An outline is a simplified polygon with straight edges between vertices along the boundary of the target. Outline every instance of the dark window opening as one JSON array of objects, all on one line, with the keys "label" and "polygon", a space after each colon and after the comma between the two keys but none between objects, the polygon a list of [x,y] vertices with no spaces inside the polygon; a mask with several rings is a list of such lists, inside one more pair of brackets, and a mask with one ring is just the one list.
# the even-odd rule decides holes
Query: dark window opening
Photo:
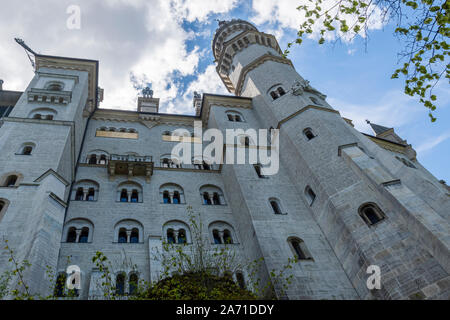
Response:
[{"label": "dark window opening", "polygon": [[122,227],[119,231],[118,240],[119,243],[127,243],[127,237],[126,230],[123,228]]},{"label": "dark window opening", "polygon": [[81,232],[79,239],[79,243],[86,243],[88,242],[89,230],[87,227],[84,227]]},{"label": "dark window opening", "polygon": [[216,244],[220,244],[222,243],[221,239],[219,235],[219,232],[217,230],[213,230],[213,235],[214,243]]},{"label": "dark window opening", "polygon": [[130,236],[130,243],[138,243],[139,241],[139,230],[137,228],[133,228]]},{"label": "dark window opening", "polygon": [[75,227],[71,227],[69,230],[67,237],[66,242],[71,243],[75,243],[76,241],[76,231]]},{"label": "dark window opening", "polygon": [[123,189],[121,192],[120,198],[120,202],[128,202],[128,193],[126,189]]}]

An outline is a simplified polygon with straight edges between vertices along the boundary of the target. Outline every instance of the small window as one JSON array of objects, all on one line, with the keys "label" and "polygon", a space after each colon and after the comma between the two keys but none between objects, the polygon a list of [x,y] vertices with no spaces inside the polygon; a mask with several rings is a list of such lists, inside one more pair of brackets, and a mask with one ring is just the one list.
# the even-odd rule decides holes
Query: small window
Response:
[{"label": "small window", "polygon": [[180,196],[180,195],[178,191],[174,191],[173,199],[173,203],[175,204],[179,204],[181,203]]},{"label": "small window", "polygon": [[89,188],[86,200],[89,201],[94,201],[95,199],[95,192],[94,188]]},{"label": "small window", "polygon": [[363,219],[369,226],[374,225],[380,222],[385,219],[385,216],[383,212],[376,204],[372,203],[362,205],[359,209],[359,213],[360,215]]},{"label": "small window", "polygon": [[41,114],[36,114],[32,117],[35,119],[42,119],[42,118]]},{"label": "small window", "polygon": [[99,164],[106,164],[106,160],[107,162],[106,157],[105,155],[101,155],[100,157]]},{"label": "small window", "polygon": [[85,227],[83,227],[81,231],[79,239],[79,243],[86,243],[88,242],[89,232],[89,228]]},{"label": "small window", "polygon": [[308,186],[307,186],[305,190],[305,195],[308,201],[308,204],[311,206],[315,200],[316,196],[313,190]]},{"label": "small window", "polygon": [[233,115],[229,114],[227,114],[228,120],[230,121],[234,121],[234,119]]},{"label": "small window", "polygon": [[119,230],[118,241],[120,243],[127,243],[127,236],[126,229],[122,228]]},{"label": "small window", "polygon": [[84,200],[84,191],[82,187],[80,187],[79,189],[78,187],[75,197],[75,201],[80,201]]},{"label": "small window", "polygon": [[277,200],[271,200],[270,203],[271,206],[274,214],[283,214],[279,204]]},{"label": "small window", "polygon": [[274,100],[278,99],[279,96],[278,95],[275,91],[271,91],[270,94],[273,99]]},{"label": "small window", "polygon": [[223,235],[223,239],[225,244],[232,244],[233,242],[233,240],[231,236],[231,232],[228,230],[224,230]]},{"label": "small window", "polygon": [[277,91],[280,96],[280,97],[284,95],[286,93],[284,89],[282,87],[278,87]]},{"label": "small window", "polygon": [[9,187],[14,187],[16,184],[18,177],[16,175],[12,175],[7,178],[5,183],[4,186]]},{"label": "small window", "polygon": [[97,156],[94,154],[90,156],[88,162],[88,164],[97,164]]},{"label": "small window", "polygon": [[68,232],[66,242],[71,243],[75,243],[76,241],[77,236],[76,233],[76,229],[75,227],[71,227]]},{"label": "small window", "polygon": [[139,230],[137,228],[133,228],[131,232],[130,239],[130,243],[138,243],[139,241]]},{"label": "small window", "polygon": [[65,290],[67,276],[66,273],[60,273],[57,278],[54,290],[54,296],[57,297],[64,297],[65,295],[64,288]]},{"label": "small window", "polygon": [[185,244],[187,241],[186,235],[186,231],[184,229],[180,229],[178,232],[178,243],[181,244]]},{"label": "small window", "polygon": [[172,203],[171,202],[170,196],[168,191],[164,191],[163,194],[163,203],[168,204]]},{"label": "small window", "polygon": [[45,119],[48,120],[53,120],[53,115],[46,115]]},{"label": "small window", "polygon": [[219,205],[221,204],[219,194],[216,192],[214,192],[213,195],[213,204],[215,205]]},{"label": "small window", "polygon": [[135,295],[137,292],[138,284],[139,282],[138,275],[134,273],[130,275],[129,280],[129,295]]},{"label": "small window", "polygon": [[308,140],[310,140],[314,138],[315,138],[315,136],[310,128],[308,128],[303,131],[303,132],[305,136]]},{"label": "small window", "polygon": [[203,195],[203,202],[205,205],[209,205],[213,204],[211,202],[211,200],[208,193],[206,192],[204,192]]},{"label": "small window", "polygon": [[246,289],[244,274],[243,276],[242,272],[238,271],[237,273],[236,271],[236,277],[238,284],[241,289]]},{"label": "small window", "polygon": [[294,252],[295,257],[299,260],[311,260],[313,259],[306,246],[303,240],[295,238],[290,240],[289,241],[289,242]]},{"label": "small window", "polygon": [[128,202],[128,193],[126,189],[123,189],[121,192],[120,198],[120,202]]},{"label": "small window", "polygon": [[322,106],[320,105],[322,105],[316,98],[312,97],[310,97],[310,100],[316,105]]},{"label": "small window", "polygon": [[31,155],[32,153],[33,147],[31,146],[25,146],[22,151],[22,155]]},{"label": "small window", "polygon": [[116,295],[122,296],[125,295],[125,275],[122,273],[120,273],[116,278]]},{"label": "small window", "polygon": [[174,244],[175,242],[175,238],[174,233],[172,229],[168,229],[170,230],[167,230],[167,242],[171,244]]},{"label": "small window", "polygon": [[133,190],[131,196],[131,202],[135,203],[139,202],[139,195],[137,190]]},{"label": "small window", "polygon": [[47,90],[54,91],[62,91],[62,86],[59,84],[50,84],[47,88]]},{"label": "small window", "polygon": [[222,244],[222,241],[219,235],[219,232],[217,230],[213,230],[213,235],[214,243],[217,244]]}]

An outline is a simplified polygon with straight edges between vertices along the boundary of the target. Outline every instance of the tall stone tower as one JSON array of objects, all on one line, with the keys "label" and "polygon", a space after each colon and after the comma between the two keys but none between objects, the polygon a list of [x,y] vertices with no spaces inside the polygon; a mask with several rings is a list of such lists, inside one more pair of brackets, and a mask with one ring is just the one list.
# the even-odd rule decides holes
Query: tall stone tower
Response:
[{"label": "tall stone tower", "polygon": [[[391,299],[414,298],[449,298],[450,247],[449,226],[450,201],[448,189],[419,164],[411,147],[386,135],[374,137],[360,133],[325,101],[326,96],[298,74],[291,61],[283,57],[275,36],[260,32],[250,23],[240,20],[220,21],[211,47],[217,63],[217,72],[230,93],[252,99],[252,108],[260,128],[279,128],[280,173],[263,180],[249,179],[250,166],[224,166],[224,183],[234,194],[231,203],[240,204],[234,209],[240,212],[240,224],[246,227],[245,243],[255,243],[246,247],[248,255],[256,258],[264,256],[267,270],[276,269],[292,255],[288,247],[301,258],[292,271],[296,279],[287,294],[288,298],[376,298]],[[286,215],[264,216],[261,212],[270,195],[283,199],[285,206],[290,207]],[[381,289],[371,289],[367,285],[369,266],[381,269]]]},{"label": "tall stone tower", "polygon": [[[26,282],[32,293],[49,294],[48,281],[45,277],[46,265],[56,269],[70,185],[73,179],[88,117],[97,104],[97,75],[98,65],[97,61],[37,55],[35,59],[36,65],[35,75],[9,115],[3,119],[3,124],[0,128],[0,200],[2,205],[0,219],[0,232],[2,240],[7,239],[17,261],[28,260],[32,266],[26,272]],[[2,249],[0,257],[0,270],[4,271],[12,268],[7,252]]]}]

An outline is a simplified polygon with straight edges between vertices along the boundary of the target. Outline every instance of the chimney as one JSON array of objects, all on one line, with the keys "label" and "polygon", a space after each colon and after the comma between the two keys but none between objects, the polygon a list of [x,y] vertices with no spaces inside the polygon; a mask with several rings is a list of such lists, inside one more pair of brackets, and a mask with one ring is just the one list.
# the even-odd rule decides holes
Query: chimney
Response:
[{"label": "chimney", "polygon": [[3,84],[4,82],[1,78],[0,80],[0,91],[3,91]]},{"label": "chimney", "polygon": [[200,94],[195,91],[194,90],[193,106],[195,109],[195,114],[196,116],[200,116],[201,107],[202,103],[202,99],[201,94]]}]

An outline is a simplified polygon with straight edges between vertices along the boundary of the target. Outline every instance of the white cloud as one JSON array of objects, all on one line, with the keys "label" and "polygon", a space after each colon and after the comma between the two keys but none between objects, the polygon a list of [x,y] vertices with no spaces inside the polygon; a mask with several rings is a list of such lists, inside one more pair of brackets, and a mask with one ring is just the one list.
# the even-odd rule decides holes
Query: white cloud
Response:
[{"label": "white cloud", "polygon": [[[100,75],[99,85],[105,89],[105,97],[101,107],[127,109],[136,109],[137,92],[130,80],[130,72],[141,82],[151,82],[155,96],[161,99],[161,105],[174,112],[189,111],[180,103],[186,98],[176,81],[179,77],[196,74],[201,58],[205,56],[205,51],[197,47],[188,50],[187,41],[199,36],[206,37],[206,32],[199,35],[185,31],[182,27],[183,19],[189,22],[197,20],[206,24],[212,13],[226,13],[236,5],[237,0],[169,0],[109,0],[100,2],[84,0],[76,1],[81,10],[81,30],[70,30],[66,28],[67,8],[73,2],[68,0],[35,0],[27,2],[27,6],[11,2],[4,3],[0,12],[0,78],[5,80],[4,88],[8,90],[24,90],[33,76],[33,70],[22,48],[14,42],[13,37],[22,37],[37,53],[99,60]],[[221,81],[216,73],[207,68],[205,73],[197,75],[197,83],[205,83],[204,90],[221,90],[215,87]]]},{"label": "white cloud", "polygon": [[[303,11],[296,10],[299,5],[306,5],[312,8],[317,3],[307,0],[253,0],[252,7],[256,14],[250,20],[258,25],[266,23],[273,24],[278,24],[283,28],[288,28],[298,30],[300,25],[306,20]],[[369,30],[381,29],[383,26],[381,15],[381,10],[372,3],[369,7],[373,13],[368,23]],[[338,30],[337,32],[327,34],[325,40],[333,40],[339,35],[344,42],[351,42],[354,34],[350,32],[344,34]],[[333,16],[337,10],[337,6],[335,9],[336,0],[324,0],[320,5],[325,13],[329,8],[329,13]],[[320,39],[320,23],[316,23],[313,27],[313,33],[309,35],[309,38]],[[355,17],[351,15],[341,15],[341,18],[344,18],[351,27],[356,21]],[[364,38],[367,35],[361,34]],[[324,20],[320,17],[319,21]]]},{"label": "white cloud", "polygon": [[357,104],[330,97],[327,99],[334,109],[338,110],[342,116],[352,120],[357,130],[372,134],[371,128],[367,125],[366,120],[369,120],[373,123],[388,127],[400,127],[408,123],[412,122],[419,117],[426,117],[423,106],[419,105],[415,98],[407,96],[401,91],[394,90],[388,92],[382,96],[379,100],[369,104]]}]

